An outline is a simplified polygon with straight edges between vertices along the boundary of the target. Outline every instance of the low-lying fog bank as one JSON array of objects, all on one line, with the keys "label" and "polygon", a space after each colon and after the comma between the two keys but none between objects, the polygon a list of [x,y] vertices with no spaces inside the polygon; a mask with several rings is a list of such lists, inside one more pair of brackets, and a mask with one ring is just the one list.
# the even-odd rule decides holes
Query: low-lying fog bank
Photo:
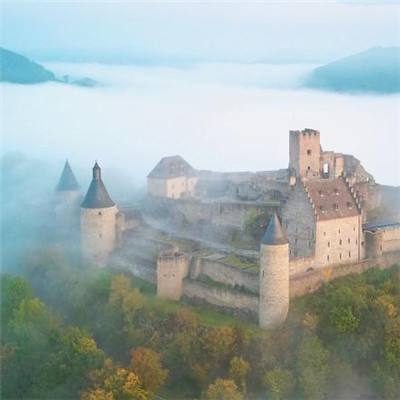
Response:
[{"label": "low-lying fog bank", "polygon": [[380,183],[400,185],[399,159],[399,96],[348,96],[301,89],[299,85],[313,66],[309,65],[221,64],[206,64],[180,69],[158,67],[79,64],[45,64],[57,73],[69,72],[73,75],[90,76],[102,85],[96,88],[81,88],[52,83],[30,86],[2,84],[3,98],[3,152],[21,151],[30,156],[48,160],[61,168],[63,159],[69,158],[73,166],[87,171],[88,177],[94,160],[98,159],[107,174],[113,175],[112,169],[117,170],[127,184],[143,185],[147,174],[162,156],[180,154],[196,168],[222,170],[265,170],[286,167],[288,162],[288,130],[308,127],[320,129],[323,149],[353,154],[361,160],[366,168]]}]

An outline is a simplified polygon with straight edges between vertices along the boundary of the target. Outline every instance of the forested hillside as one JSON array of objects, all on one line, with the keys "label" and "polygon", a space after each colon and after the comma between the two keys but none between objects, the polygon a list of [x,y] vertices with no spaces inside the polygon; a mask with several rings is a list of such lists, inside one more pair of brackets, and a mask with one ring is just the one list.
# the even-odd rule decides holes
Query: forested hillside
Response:
[{"label": "forested hillside", "polygon": [[289,319],[283,328],[272,332],[261,331],[255,324],[241,322],[233,317],[204,308],[197,308],[155,299],[153,287],[137,279],[103,270],[90,270],[69,264],[58,250],[47,250],[26,259],[23,276],[3,275],[1,279],[2,335],[1,343],[2,377],[1,398],[6,399],[75,399],[90,400],[151,399],[156,394],[167,399],[325,399],[347,399],[349,394],[363,393],[373,398],[397,399],[400,394],[400,316],[399,267],[384,271],[373,269],[361,275],[344,277],[322,287],[318,292],[292,302]]}]

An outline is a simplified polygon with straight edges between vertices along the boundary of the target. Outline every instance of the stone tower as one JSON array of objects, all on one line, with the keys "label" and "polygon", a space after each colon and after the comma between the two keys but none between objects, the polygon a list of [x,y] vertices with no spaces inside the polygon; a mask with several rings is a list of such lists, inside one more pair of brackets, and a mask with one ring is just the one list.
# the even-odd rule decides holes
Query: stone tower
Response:
[{"label": "stone tower", "polygon": [[269,329],[277,327],[284,322],[287,316],[289,305],[289,244],[276,213],[271,218],[261,242],[260,255],[260,278],[259,301],[259,325],[263,328]]},{"label": "stone tower", "polygon": [[312,129],[305,129],[301,131],[290,131],[289,142],[289,169],[293,175],[297,178],[305,179],[318,178],[320,177],[320,159],[321,155],[320,136],[320,132]]},{"label": "stone tower", "polygon": [[80,216],[81,228],[81,246],[83,259],[88,262],[95,265],[105,265],[111,252],[113,251],[116,245],[116,222],[118,210],[115,204],[110,197],[101,178],[101,170],[99,166],[96,162],[93,168],[93,177],[87,193],[81,205],[81,212]]},{"label": "stone tower", "polygon": [[55,191],[55,208],[54,206],[56,221],[59,230],[65,233],[75,230],[77,231],[79,227],[79,205],[81,198],[80,188],[68,161],[66,160],[60,179]]}]

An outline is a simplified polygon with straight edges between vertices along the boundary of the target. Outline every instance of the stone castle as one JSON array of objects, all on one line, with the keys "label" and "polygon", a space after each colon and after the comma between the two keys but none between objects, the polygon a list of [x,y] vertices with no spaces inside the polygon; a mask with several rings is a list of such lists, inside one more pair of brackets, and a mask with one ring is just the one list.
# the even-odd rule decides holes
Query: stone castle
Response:
[{"label": "stone castle", "polygon": [[[319,132],[311,129],[291,131],[289,138],[289,167],[277,171],[222,173],[195,169],[180,156],[164,157],[147,176],[148,194],[145,205],[140,209],[127,206],[117,206],[109,195],[103,182],[99,165],[95,162],[91,184],[77,214],[80,197],[79,186],[68,163],[66,163],[56,190],[56,216],[60,226],[71,227],[79,219],[82,256],[87,263],[99,266],[113,265],[128,270],[137,276],[156,284],[158,296],[174,300],[185,299],[194,303],[206,303],[244,315],[257,316],[261,327],[271,328],[284,323],[288,312],[290,298],[315,290],[322,282],[353,272],[358,272],[377,265],[384,267],[391,265],[400,259],[400,216],[394,210],[398,194],[397,189],[379,186],[354,156],[322,150]],[[243,246],[239,239],[246,235],[245,227],[250,216],[269,216],[269,222],[258,244],[259,248]],[[378,210],[390,210],[379,215],[374,217]]]}]

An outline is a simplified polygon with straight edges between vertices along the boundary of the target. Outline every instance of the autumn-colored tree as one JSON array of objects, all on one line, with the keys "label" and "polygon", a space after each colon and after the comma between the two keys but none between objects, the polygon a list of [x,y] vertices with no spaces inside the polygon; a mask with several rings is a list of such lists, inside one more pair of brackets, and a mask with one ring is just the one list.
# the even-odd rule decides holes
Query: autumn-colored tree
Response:
[{"label": "autumn-colored tree", "polygon": [[97,370],[93,370],[89,375],[93,387],[81,392],[81,400],[94,400],[99,398],[103,400],[148,400],[149,396],[147,392],[143,387],[138,376],[133,372],[115,365],[113,363],[109,358],[104,363],[103,367]]},{"label": "autumn-colored tree", "polygon": [[168,371],[162,367],[160,354],[150,349],[142,347],[139,347],[131,352],[131,359],[129,367],[139,378],[146,390],[154,394],[164,383],[168,375]]},{"label": "autumn-colored tree", "polygon": [[236,356],[231,359],[229,367],[229,375],[241,389],[244,394],[246,391],[246,380],[248,375],[250,371],[250,364],[241,357]]},{"label": "autumn-colored tree", "polygon": [[269,392],[272,400],[283,400],[289,398],[293,390],[295,382],[292,373],[288,370],[283,369],[279,368],[274,368],[266,373],[263,379],[263,383]]},{"label": "autumn-colored tree", "polygon": [[210,384],[204,396],[206,400],[243,400],[243,394],[239,390],[237,386],[233,380],[227,379],[222,379],[218,378],[213,384]]}]

